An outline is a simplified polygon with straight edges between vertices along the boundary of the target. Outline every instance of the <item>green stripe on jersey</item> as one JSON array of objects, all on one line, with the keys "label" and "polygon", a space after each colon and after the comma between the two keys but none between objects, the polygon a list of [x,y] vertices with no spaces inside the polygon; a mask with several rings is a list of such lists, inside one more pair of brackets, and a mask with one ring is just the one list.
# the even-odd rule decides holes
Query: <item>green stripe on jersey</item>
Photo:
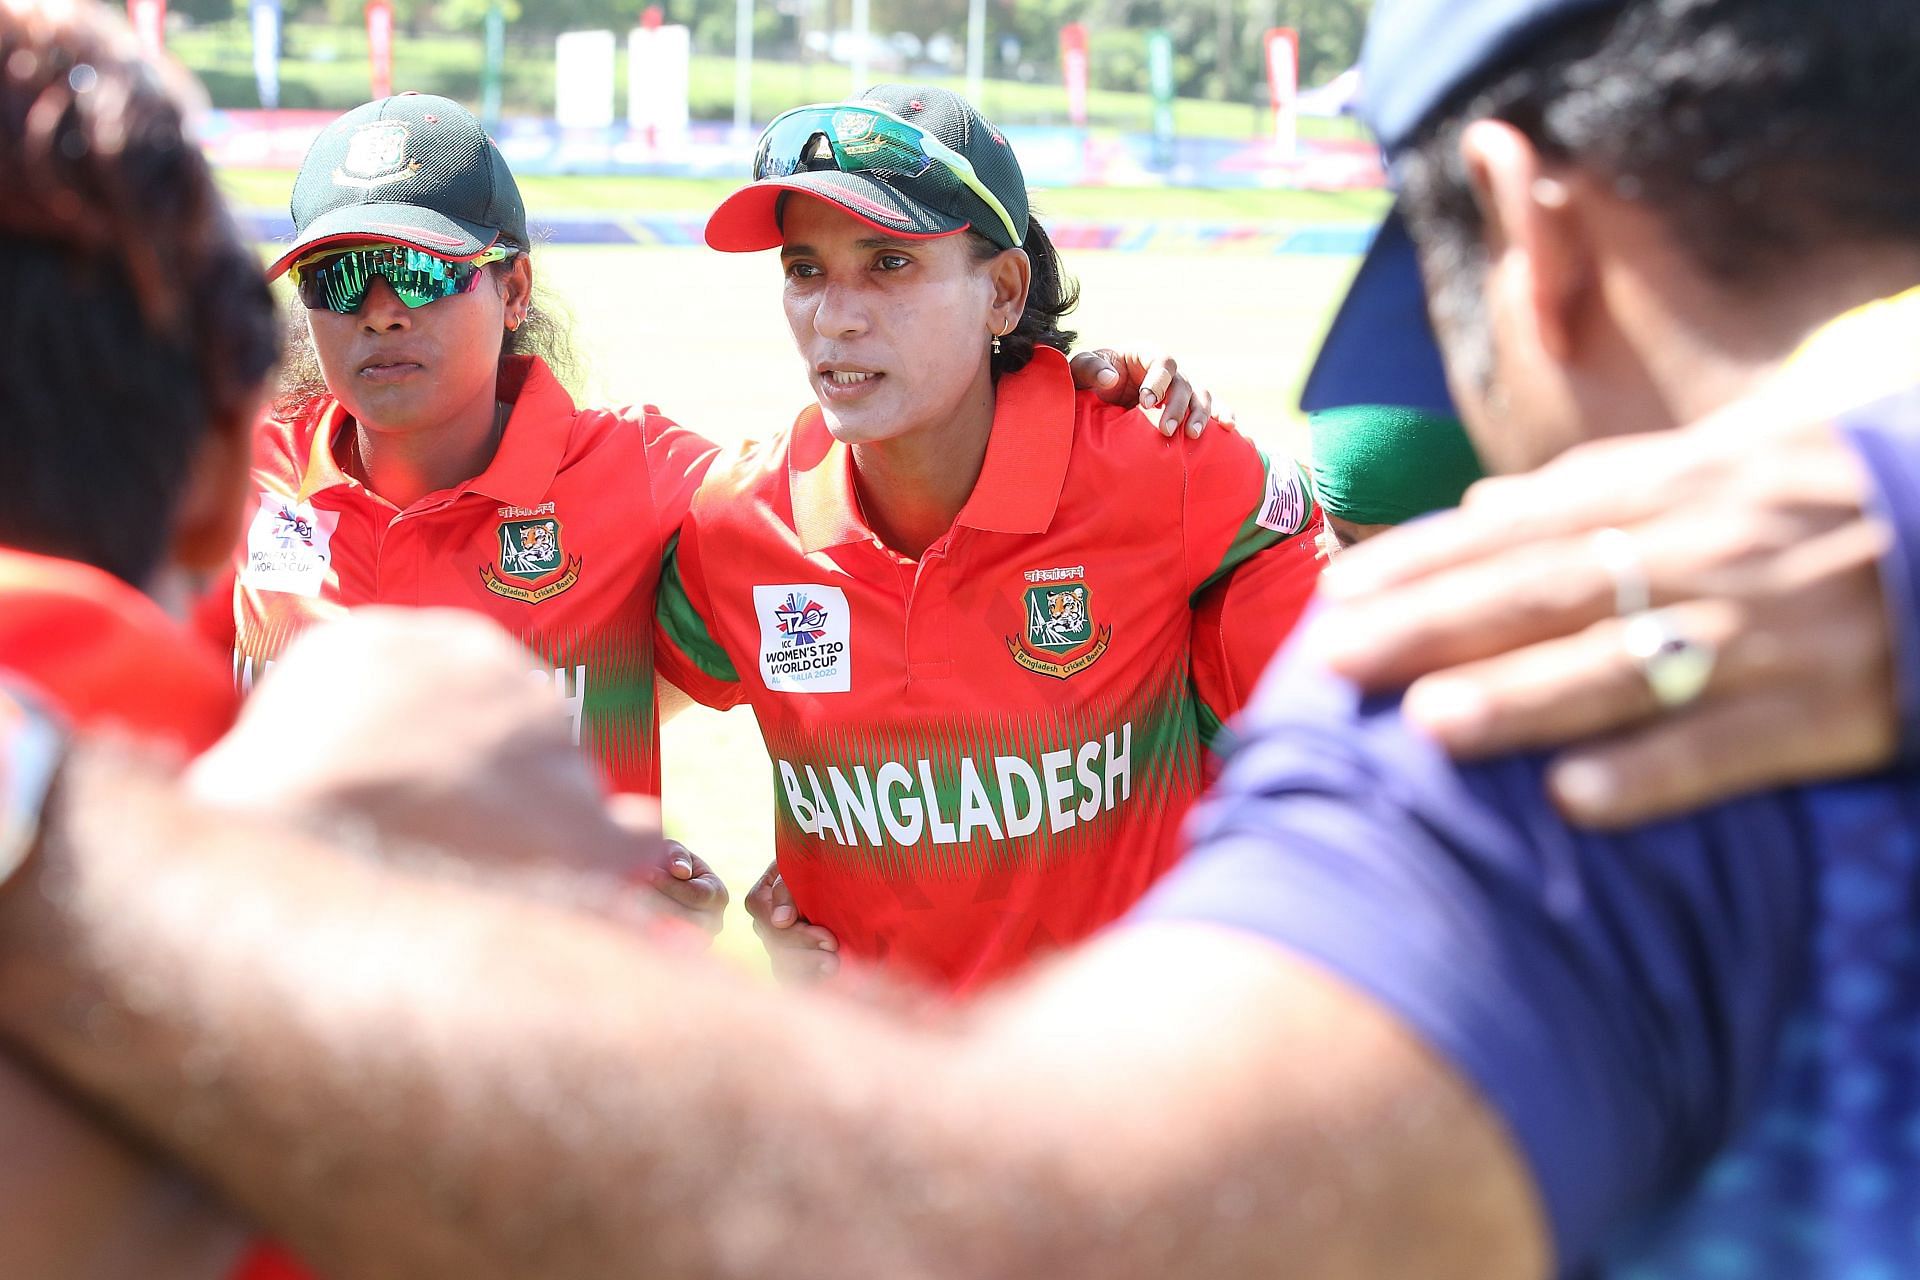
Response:
[{"label": "green stripe on jersey", "polygon": [[[1243,521],[1219,563],[1190,595],[1190,603],[1196,603],[1205,591],[1255,554],[1298,535],[1299,528],[1290,533],[1276,529],[1267,508],[1276,493],[1273,464],[1264,451],[1258,451],[1264,468],[1261,495]],[[1295,482],[1301,486],[1301,496],[1306,505],[1300,524],[1301,529],[1312,520],[1311,488],[1298,464],[1289,458],[1283,464],[1293,470]]]},{"label": "green stripe on jersey", "polygon": [[668,542],[664,553],[656,609],[658,619],[665,634],[677,648],[708,676],[730,684],[739,683],[740,678],[730,658],[714,637],[705,620],[691,602],[678,567],[677,554],[679,538],[677,532]]}]

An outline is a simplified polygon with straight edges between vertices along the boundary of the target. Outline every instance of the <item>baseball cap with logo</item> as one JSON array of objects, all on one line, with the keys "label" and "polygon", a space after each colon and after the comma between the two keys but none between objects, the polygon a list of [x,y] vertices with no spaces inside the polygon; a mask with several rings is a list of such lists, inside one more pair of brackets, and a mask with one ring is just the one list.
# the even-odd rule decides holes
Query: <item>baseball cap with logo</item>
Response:
[{"label": "baseball cap with logo", "polygon": [[[1500,69],[1527,46],[1580,17],[1625,7],[1634,0],[1379,0],[1371,14],[1361,59],[1362,115],[1384,150],[1390,171],[1448,102]],[[1374,241],[1328,333],[1302,394],[1301,409],[1310,413],[1348,405],[1385,403],[1441,413],[1456,413],[1447,390],[1413,244],[1396,203]]]},{"label": "baseball cap with logo", "polygon": [[498,243],[521,249],[528,247],[525,210],[517,184],[498,148],[474,116],[454,101],[433,95],[405,94],[363,104],[327,126],[311,145],[297,177],[290,204],[295,230],[295,242],[269,267],[270,277],[319,248],[370,242],[398,242],[453,261],[474,259]]},{"label": "baseball cap with logo", "polygon": [[843,103],[815,104],[782,114],[763,133],[754,163],[753,184],[734,193],[710,216],[704,236],[711,247],[728,252],[752,252],[780,246],[779,207],[784,196],[797,192],[832,203],[879,230],[907,238],[935,238],[972,228],[1002,247],[1017,247],[1025,241],[1029,213],[1025,182],[1019,163],[1004,136],[960,95],[928,86],[881,84]]}]

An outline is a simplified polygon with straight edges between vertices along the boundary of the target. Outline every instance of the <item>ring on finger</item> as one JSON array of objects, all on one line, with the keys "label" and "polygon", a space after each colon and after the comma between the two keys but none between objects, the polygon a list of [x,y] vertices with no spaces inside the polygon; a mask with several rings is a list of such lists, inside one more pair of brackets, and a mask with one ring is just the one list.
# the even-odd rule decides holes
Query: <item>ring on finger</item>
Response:
[{"label": "ring on finger", "polygon": [[1710,681],[1718,655],[1713,643],[1687,632],[1673,609],[1637,611],[1626,619],[1623,635],[1624,648],[1643,676],[1656,701],[1664,710],[1675,710],[1691,704],[1701,696]]}]

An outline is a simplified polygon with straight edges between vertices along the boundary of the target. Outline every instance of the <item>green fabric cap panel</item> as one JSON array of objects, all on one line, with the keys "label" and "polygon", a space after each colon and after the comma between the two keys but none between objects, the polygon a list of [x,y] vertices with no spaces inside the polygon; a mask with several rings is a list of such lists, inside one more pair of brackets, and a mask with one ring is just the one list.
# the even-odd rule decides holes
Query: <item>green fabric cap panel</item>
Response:
[{"label": "green fabric cap panel", "polygon": [[1310,416],[1315,489],[1327,514],[1358,525],[1391,525],[1458,504],[1467,488],[1484,473],[1462,424],[1454,417],[1394,406],[1356,405],[1323,411]]}]

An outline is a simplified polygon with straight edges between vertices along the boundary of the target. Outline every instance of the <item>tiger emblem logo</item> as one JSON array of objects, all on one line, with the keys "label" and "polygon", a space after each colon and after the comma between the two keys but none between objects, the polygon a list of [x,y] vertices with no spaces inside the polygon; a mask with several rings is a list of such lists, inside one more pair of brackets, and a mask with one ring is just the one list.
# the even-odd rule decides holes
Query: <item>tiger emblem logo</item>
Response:
[{"label": "tiger emblem logo", "polygon": [[1096,625],[1089,585],[1081,575],[1084,569],[1033,570],[1026,575],[1030,585],[1024,593],[1025,633],[1006,637],[1007,650],[1014,661],[1029,672],[1065,680],[1097,662],[1110,645],[1113,627]]},{"label": "tiger emblem logo", "polygon": [[1075,634],[1085,631],[1086,619],[1083,588],[1062,592],[1049,591],[1047,595],[1051,624],[1054,629]]}]

